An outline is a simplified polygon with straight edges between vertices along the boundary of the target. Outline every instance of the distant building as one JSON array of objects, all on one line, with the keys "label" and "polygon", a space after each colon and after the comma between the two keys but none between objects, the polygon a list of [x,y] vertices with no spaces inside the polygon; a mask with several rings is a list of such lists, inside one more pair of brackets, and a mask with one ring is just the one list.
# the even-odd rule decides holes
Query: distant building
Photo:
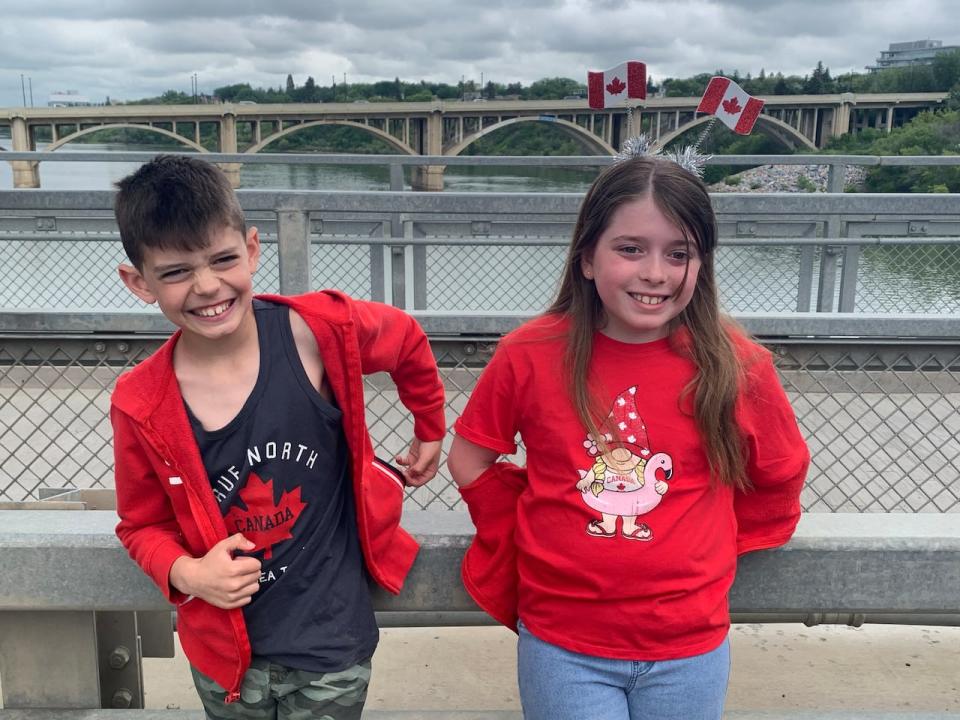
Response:
[{"label": "distant building", "polygon": [[873,72],[889,68],[931,64],[937,54],[960,50],[960,46],[944,46],[941,40],[927,40],[891,43],[888,50],[881,51],[875,66],[867,66],[866,69]]},{"label": "distant building", "polygon": [[66,91],[59,91],[51,93],[48,98],[48,107],[65,107],[90,106],[94,104],[90,99],[79,94],[74,90],[68,90]]}]

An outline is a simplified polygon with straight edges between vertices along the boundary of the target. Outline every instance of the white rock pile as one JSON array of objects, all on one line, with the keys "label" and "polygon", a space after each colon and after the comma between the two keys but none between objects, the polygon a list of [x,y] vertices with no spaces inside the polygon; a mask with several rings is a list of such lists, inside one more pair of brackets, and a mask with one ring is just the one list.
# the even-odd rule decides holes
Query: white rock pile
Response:
[{"label": "white rock pile", "polygon": [[[825,165],[765,165],[749,169],[730,176],[728,178],[739,178],[739,183],[730,184],[725,180],[708,186],[711,192],[761,193],[782,192],[826,192],[829,168]],[[862,190],[865,177],[865,168],[861,166],[847,166],[844,187],[852,186]],[[808,182],[799,179],[805,177]]]}]

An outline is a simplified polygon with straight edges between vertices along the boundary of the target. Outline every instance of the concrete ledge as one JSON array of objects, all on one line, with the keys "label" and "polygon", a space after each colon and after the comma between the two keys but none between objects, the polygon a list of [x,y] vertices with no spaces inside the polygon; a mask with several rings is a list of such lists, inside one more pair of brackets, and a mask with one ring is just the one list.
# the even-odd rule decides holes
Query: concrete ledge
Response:
[{"label": "concrete ledge", "polygon": [[[960,523],[953,514],[805,514],[791,543],[780,549],[751,553],[741,558],[737,579],[731,593],[732,613],[907,613],[918,616],[917,623],[922,625],[922,614],[960,614]],[[0,526],[0,611],[23,610],[162,610],[170,608],[159,592],[129,558],[112,531],[118,519],[113,511],[33,511],[3,511]],[[401,594],[397,598],[377,589],[374,594],[375,609],[387,612],[459,613],[478,610],[460,583],[459,564],[473,532],[465,512],[406,511],[403,523],[424,546]]]},{"label": "concrete ledge", "polygon": [[[786,709],[775,711],[729,711],[724,714],[725,720],[959,720],[960,714],[955,713],[848,711],[807,711]],[[204,717],[202,711],[170,710],[0,710],[0,720],[200,720]],[[368,710],[363,713],[363,720],[522,720],[521,712],[503,711],[404,711]]]}]

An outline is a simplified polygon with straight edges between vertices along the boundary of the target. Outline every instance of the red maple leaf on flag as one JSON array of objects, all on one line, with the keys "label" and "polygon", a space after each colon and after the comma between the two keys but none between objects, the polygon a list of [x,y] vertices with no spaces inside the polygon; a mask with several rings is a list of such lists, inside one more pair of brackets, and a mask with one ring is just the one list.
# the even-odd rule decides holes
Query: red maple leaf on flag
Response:
[{"label": "red maple leaf on flag", "polygon": [[723,101],[722,104],[724,111],[729,114],[735,114],[741,111],[742,109],[740,106],[736,97]]},{"label": "red maple leaf on flag", "polygon": [[619,94],[626,89],[627,85],[617,77],[615,76],[610,83],[606,85],[606,89],[610,94],[615,95]]},{"label": "red maple leaf on flag", "polygon": [[240,499],[246,507],[245,511],[237,505],[233,505],[224,519],[229,534],[240,533],[255,544],[253,551],[264,550],[264,560],[270,559],[272,555],[272,547],[279,542],[292,538],[291,531],[306,504],[301,501],[299,486],[294,491],[281,493],[280,503],[274,503],[273,479],[264,481],[255,473],[251,472],[246,484],[239,494]]}]

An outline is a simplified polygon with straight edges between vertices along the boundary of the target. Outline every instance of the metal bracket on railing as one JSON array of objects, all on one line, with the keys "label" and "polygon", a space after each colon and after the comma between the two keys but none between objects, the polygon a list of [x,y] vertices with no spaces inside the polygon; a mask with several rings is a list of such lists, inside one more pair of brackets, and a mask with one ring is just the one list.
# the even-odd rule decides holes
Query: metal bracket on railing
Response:
[{"label": "metal bracket on railing", "polygon": [[866,618],[865,614],[861,613],[809,613],[803,620],[804,625],[811,627],[823,624],[833,624],[846,625],[852,627],[858,627],[862,626]]},{"label": "metal bracket on railing", "polygon": [[929,223],[926,221],[912,221],[908,223],[908,235],[915,236],[919,235],[924,236],[928,234],[929,230]]},{"label": "metal bracket on railing", "polygon": [[473,221],[471,224],[471,233],[473,237],[482,236],[488,236],[491,231],[491,221]]}]

